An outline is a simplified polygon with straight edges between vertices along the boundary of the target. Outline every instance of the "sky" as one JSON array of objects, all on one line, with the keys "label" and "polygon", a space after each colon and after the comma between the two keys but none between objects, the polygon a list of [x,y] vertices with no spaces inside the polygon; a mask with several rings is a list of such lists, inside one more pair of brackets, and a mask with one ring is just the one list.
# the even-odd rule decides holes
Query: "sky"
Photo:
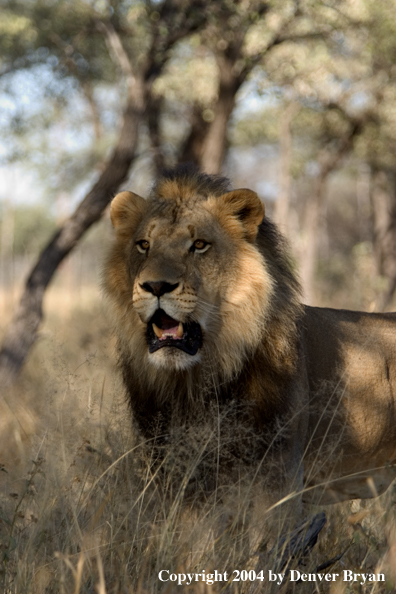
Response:
[{"label": "sky", "polygon": [[43,190],[42,186],[32,171],[21,165],[17,164],[9,164],[4,166],[0,166],[0,202],[5,202],[19,204],[33,204],[42,201],[43,195]]}]

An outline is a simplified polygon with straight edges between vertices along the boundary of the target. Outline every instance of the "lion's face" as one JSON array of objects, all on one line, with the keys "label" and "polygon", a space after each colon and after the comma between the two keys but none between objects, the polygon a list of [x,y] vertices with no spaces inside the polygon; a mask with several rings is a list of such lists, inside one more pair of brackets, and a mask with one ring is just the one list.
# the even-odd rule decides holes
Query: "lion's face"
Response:
[{"label": "lion's face", "polygon": [[174,222],[166,211],[161,218],[150,215],[144,218],[135,238],[131,256],[131,269],[134,281],[132,298],[134,307],[146,329],[147,343],[151,361],[157,365],[174,365],[180,369],[189,366],[200,360],[204,343],[203,336],[207,334],[213,326],[211,316],[219,288],[219,279],[215,279],[216,263],[216,245],[214,241],[216,234],[208,214],[202,211],[188,215],[180,213]]},{"label": "lion's face", "polygon": [[170,373],[188,369],[202,362],[210,364],[216,360],[227,374],[236,372],[236,361],[256,347],[260,338],[272,286],[261,255],[255,245],[256,230],[264,215],[264,209],[256,194],[248,190],[238,190],[219,196],[203,197],[195,194],[193,188],[184,188],[172,182],[164,182],[157,191],[157,195],[147,201],[129,192],[120,193],[112,202],[111,215],[117,234],[116,244],[107,269],[106,290],[123,314],[118,330],[124,343],[129,343],[129,351],[143,363],[143,359],[154,369],[166,370]]}]

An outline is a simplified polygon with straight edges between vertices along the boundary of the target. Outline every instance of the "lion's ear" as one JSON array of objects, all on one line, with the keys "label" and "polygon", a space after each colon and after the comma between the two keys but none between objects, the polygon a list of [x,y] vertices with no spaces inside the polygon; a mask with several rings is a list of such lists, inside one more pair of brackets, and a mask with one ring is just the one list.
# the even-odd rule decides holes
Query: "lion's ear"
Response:
[{"label": "lion's ear", "polygon": [[219,199],[221,203],[221,208],[223,213],[237,218],[244,226],[246,238],[250,241],[254,241],[258,231],[258,227],[264,218],[265,212],[264,206],[256,193],[248,189],[237,189],[222,195]]},{"label": "lion's ear", "polygon": [[115,196],[111,203],[110,212],[111,221],[117,233],[130,232],[130,230],[137,226],[143,215],[146,209],[146,200],[133,192],[127,191],[123,191]]}]

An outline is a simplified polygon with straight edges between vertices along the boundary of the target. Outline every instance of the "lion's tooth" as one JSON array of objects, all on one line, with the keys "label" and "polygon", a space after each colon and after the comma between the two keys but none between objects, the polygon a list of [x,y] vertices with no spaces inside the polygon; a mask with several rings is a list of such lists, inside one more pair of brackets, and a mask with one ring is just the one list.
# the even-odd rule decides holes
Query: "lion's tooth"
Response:
[{"label": "lion's tooth", "polygon": [[177,331],[177,336],[180,338],[184,337],[183,336],[183,325],[180,321],[179,324]]},{"label": "lion's tooth", "polygon": [[155,334],[158,338],[161,338],[163,334],[163,330],[157,327],[158,326],[154,323],[152,324],[153,330]]}]

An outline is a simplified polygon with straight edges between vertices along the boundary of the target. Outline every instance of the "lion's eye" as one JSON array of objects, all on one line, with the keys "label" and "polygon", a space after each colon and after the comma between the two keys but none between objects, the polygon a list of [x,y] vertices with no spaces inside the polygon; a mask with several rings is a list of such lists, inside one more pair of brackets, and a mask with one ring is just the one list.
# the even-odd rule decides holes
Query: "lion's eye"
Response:
[{"label": "lion's eye", "polygon": [[209,249],[211,244],[203,240],[199,239],[195,240],[190,249],[195,252],[202,253],[208,250]]},{"label": "lion's eye", "polygon": [[141,253],[145,253],[149,249],[150,245],[148,241],[146,240],[141,240],[136,242],[136,246],[139,252]]}]

